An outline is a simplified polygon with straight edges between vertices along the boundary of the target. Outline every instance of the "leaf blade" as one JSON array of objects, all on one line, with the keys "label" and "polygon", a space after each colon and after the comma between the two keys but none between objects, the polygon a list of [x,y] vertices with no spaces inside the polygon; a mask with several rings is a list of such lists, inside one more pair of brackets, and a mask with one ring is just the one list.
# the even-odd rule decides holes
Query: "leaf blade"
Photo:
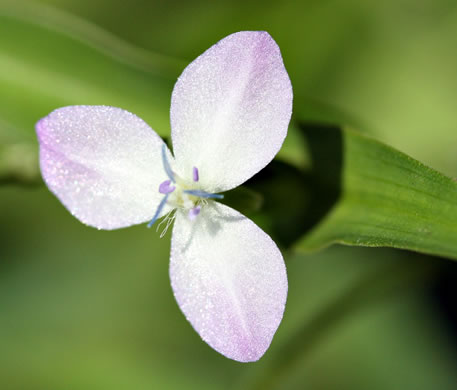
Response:
[{"label": "leaf blade", "polygon": [[34,125],[38,119],[58,107],[77,104],[101,104],[121,107],[135,113],[147,121],[158,133],[165,135],[169,133],[169,105],[171,89],[175,79],[184,65],[180,61],[138,48],[120,39],[85,20],[68,13],[40,4],[36,4],[24,6],[17,2],[5,1],[0,6],[0,89],[0,117],[17,128],[28,129],[32,134]]},{"label": "leaf blade", "polygon": [[[305,136],[318,139],[324,145],[334,142],[336,138],[341,137],[342,156],[340,182],[334,180],[325,184],[329,188],[338,186],[341,193],[339,198],[323,220],[306,235],[296,243],[295,248],[304,251],[315,250],[336,243],[351,245],[379,247],[384,246],[405,249],[457,259],[457,182],[447,177],[404,154],[384,144],[349,129],[323,128],[313,130],[304,126]],[[314,154],[314,165],[327,164]]]}]

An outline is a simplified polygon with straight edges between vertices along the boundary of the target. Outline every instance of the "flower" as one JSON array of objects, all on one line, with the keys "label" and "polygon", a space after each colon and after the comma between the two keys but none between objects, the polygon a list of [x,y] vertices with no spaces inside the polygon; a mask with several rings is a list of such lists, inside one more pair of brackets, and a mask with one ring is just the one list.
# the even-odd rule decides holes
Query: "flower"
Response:
[{"label": "flower", "polygon": [[280,149],[286,135],[292,109],[292,88],[277,45],[268,33],[247,31],[233,34],[221,40],[188,65],[176,83],[172,95],[170,111],[174,157],[157,134],[141,119],[122,109],[105,106],[74,106],[59,108],[38,122],[36,126],[40,147],[40,164],[42,175],[48,187],[72,214],[82,222],[99,229],[116,229],[165,217],[162,223],[169,225],[174,220],[170,260],[170,279],[177,303],[196,331],[211,347],[229,358],[243,362],[258,360],[268,348],[283,316],[287,294],[287,275],[282,255],[272,239],[250,220],[233,209],[216,201],[223,192],[240,185],[268,164]]}]

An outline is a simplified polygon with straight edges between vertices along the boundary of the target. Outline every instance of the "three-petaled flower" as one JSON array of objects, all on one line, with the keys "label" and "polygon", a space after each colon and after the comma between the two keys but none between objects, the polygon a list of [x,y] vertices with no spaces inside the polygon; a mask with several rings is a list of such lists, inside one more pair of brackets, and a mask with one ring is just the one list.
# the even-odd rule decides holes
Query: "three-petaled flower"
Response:
[{"label": "three-petaled flower", "polygon": [[36,127],[40,145],[40,164],[43,177],[49,188],[73,215],[85,224],[101,229],[115,229],[162,218],[168,225],[174,220],[170,260],[170,276],[173,291],[179,306],[194,328],[209,345],[227,357],[244,362],[258,360],[268,348],[283,316],[287,294],[287,277],[282,255],[270,237],[246,217],[217,201],[221,193],[240,185],[268,164],[280,149],[286,135],[292,109],[292,89],[278,46],[267,32],[239,32],[224,38],[188,65],[176,83],[172,95],[170,116],[174,157],[157,134],[144,122],[133,114],[118,108],[103,106],[73,106],[57,109],[38,122]]}]

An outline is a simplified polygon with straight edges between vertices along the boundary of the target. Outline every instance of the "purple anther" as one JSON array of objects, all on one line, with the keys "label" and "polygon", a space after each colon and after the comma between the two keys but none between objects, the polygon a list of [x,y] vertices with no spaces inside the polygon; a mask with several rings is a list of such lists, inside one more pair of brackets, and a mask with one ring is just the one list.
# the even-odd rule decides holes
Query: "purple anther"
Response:
[{"label": "purple anther", "polygon": [[193,180],[194,182],[198,182],[199,180],[199,172],[197,167],[193,167]]},{"label": "purple anther", "polygon": [[197,217],[201,210],[201,207],[199,206],[197,206],[189,210],[188,216],[190,220],[194,220]]},{"label": "purple anther", "polygon": [[172,193],[175,189],[176,187],[172,185],[171,184],[171,180],[167,180],[163,182],[162,182],[159,187],[159,192],[163,194],[167,194]]}]

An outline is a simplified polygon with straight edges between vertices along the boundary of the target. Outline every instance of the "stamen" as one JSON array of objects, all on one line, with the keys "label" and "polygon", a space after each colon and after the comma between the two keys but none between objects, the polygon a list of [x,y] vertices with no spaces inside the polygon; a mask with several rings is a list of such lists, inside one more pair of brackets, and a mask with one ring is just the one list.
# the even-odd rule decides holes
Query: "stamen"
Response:
[{"label": "stamen", "polygon": [[172,185],[171,184],[171,180],[167,180],[163,182],[162,182],[159,187],[159,192],[163,194],[167,194],[172,193],[175,189],[176,187]]},{"label": "stamen", "polygon": [[189,210],[188,215],[188,216],[190,220],[194,220],[197,217],[201,210],[201,207],[199,206],[197,206]]},{"label": "stamen", "polygon": [[160,214],[166,204],[167,200],[168,200],[169,194],[166,194],[160,203],[153,217],[147,226],[149,228],[154,224],[159,217]]},{"label": "stamen", "polygon": [[175,179],[174,174],[168,161],[167,156],[167,148],[165,144],[165,142],[162,147],[162,160],[164,169],[167,175],[172,182],[175,183]]},{"label": "stamen", "polygon": [[160,238],[164,238],[163,237],[166,233],[171,224],[174,220],[176,216],[176,214],[171,215],[173,216],[167,218],[167,222],[166,226],[160,235]]},{"label": "stamen", "polygon": [[158,232],[161,226],[165,223],[166,223],[166,225],[164,229],[162,231],[160,235],[160,238],[162,238],[166,233],[171,224],[174,220],[176,216],[176,209],[174,209],[169,212],[166,215],[161,222],[157,225],[156,230],[156,232]]},{"label": "stamen", "polygon": [[199,172],[197,167],[193,167],[193,178],[194,182],[198,182],[199,180]]},{"label": "stamen", "polygon": [[220,194],[210,193],[200,190],[184,190],[183,192],[188,194],[196,196],[201,198],[214,199],[223,199],[224,197],[224,195]]}]

